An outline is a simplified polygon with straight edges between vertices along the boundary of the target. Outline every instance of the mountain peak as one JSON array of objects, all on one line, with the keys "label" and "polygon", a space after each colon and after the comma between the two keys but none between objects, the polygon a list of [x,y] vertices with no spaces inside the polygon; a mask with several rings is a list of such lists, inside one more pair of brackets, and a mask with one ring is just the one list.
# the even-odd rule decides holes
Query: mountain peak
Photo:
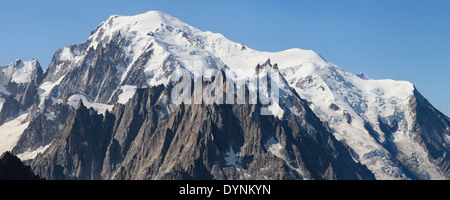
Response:
[{"label": "mountain peak", "polygon": [[180,20],[172,16],[159,11],[150,11],[145,13],[132,16],[111,15],[108,20],[101,24],[97,30],[102,29],[107,32],[114,33],[118,31],[125,32],[130,32],[136,34],[147,34],[157,30],[163,26],[168,26],[182,30],[187,29],[193,29],[193,28]]},{"label": "mountain peak", "polygon": [[[164,57],[171,55],[176,57],[183,67],[189,68],[193,61],[200,61],[210,67],[217,65],[226,65],[234,71],[236,70],[244,72],[238,74],[248,74],[258,63],[263,64],[269,57],[273,63],[278,63],[280,69],[288,67],[298,66],[304,63],[314,63],[318,66],[328,65],[327,61],[317,53],[311,50],[305,50],[296,48],[278,52],[267,52],[254,50],[247,46],[243,49],[242,43],[230,41],[226,37],[219,33],[213,33],[209,31],[202,31],[193,27],[170,15],[159,11],[150,11],[145,13],[132,16],[125,16],[113,15],[107,20],[99,25],[97,29],[93,31],[89,39],[90,43],[87,47],[96,49],[99,43],[105,44],[118,37],[126,39],[131,49],[129,55],[133,56],[132,62],[136,61],[140,54],[144,52],[153,45],[158,45],[157,52],[152,52]],[[220,60],[219,63],[211,60]]]},{"label": "mountain peak", "polygon": [[42,69],[39,63],[36,59],[33,59],[29,61],[24,61],[20,59],[17,59],[12,63],[6,66],[0,67],[0,84],[5,85],[10,81],[12,81],[19,84],[22,83],[28,83],[33,80],[34,74],[35,76],[36,71],[42,71]]},{"label": "mountain peak", "polygon": [[14,68],[21,68],[28,65],[34,67],[40,67],[40,65],[38,61],[39,60],[33,59],[32,59],[28,61],[24,61],[20,59],[17,59],[12,63],[7,66],[12,66]]},{"label": "mountain peak", "polygon": [[163,12],[155,10],[151,10],[144,13],[139,14],[130,16],[124,15],[111,15],[109,18],[109,20],[121,17],[130,17],[145,18],[159,19],[158,18],[161,20],[164,18],[172,18],[172,16]]}]

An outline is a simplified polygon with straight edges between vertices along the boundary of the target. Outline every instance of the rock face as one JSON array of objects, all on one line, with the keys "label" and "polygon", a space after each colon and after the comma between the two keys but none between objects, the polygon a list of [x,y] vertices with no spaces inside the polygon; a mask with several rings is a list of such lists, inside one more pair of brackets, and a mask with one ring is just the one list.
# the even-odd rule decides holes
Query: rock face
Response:
[{"label": "rock face", "polygon": [[70,106],[61,104],[56,104],[37,116],[33,118],[27,128],[23,132],[16,144],[12,150],[13,154],[18,154],[37,149],[45,146],[49,144],[56,138],[60,131],[62,127],[65,123],[68,116],[73,110]]},{"label": "rock face", "polygon": [[21,110],[22,111],[23,111],[23,107],[16,99],[13,95],[11,95],[7,97],[4,103],[0,113],[0,123],[3,124],[6,120],[7,122],[8,118],[17,116]]},{"label": "rock face", "polygon": [[[447,144],[450,134],[450,119],[431,105],[415,88],[414,90],[414,97],[410,101],[410,106],[412,110],[414,110],[416,120],[414,126],[416,133],[414,137],[417,142],[426,152],[430,161],[436,165],[440,170],[443,176],[450,178],[450,158],[448,154],[450,153],[450,148]],[[406,166],[418,161],[414,159],[407,160]],[[415,174],[419,174],[413,166],[410,171]],[[417,179],[426,179],[430,177],[417,177]],[[448,134],[442,134],[443,132]]]},{"label": "rock face", "polygon": [[296,122],[296,116],[291,115],[282,120],[271,116],[262,116],[259,112],[259,105],[239,104],[229,105],[180,104],[169,116],[162,113],[160,104],[161,98],[168,90],[162,86],[145,89],[139,89],[134,96],[125,106],[117,104],[111,112],[107,112],[104,117],[80,104],[78,108],[69,118],[61,133],[46,152],[33,160],[32,165],[35,172],[49,179],[374,179],[373,174],[362,165],[355,163],[346,147],[334,139],[325,125],[309,110],[304,115],[304,122]]},{"label": "rock face", "polygon": [[31,168],[28,166],[26,166],[20,161],[21,160],[9,152],[4,152],[0,157],[0,180],[39,180],[40,178],[32,172]]}]

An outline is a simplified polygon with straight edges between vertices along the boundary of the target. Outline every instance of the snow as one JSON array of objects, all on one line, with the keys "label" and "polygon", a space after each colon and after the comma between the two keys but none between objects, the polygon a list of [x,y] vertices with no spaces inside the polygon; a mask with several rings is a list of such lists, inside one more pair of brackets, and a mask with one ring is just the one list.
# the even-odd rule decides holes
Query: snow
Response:
[{"label": "snow", "polygon": [[18,83],[27,83],[31,81],[31,79],[34,74],[34,69],[35,71],[37,61],[35,60],[30,60],[32,61],[23,62],[18,66],[16,66],[16,68],[13,74],[12,75],[11,81]]},{"label": "snow", "polygon": [[22,153],[16,156],[19,158],[23,161],[34,159],[38,154],[42,153],[51,146],[51,143],[45,146],[42,146],[38,148],[35,150],[31,151],[27,151]]},{"label": "snow", "polygon": [[230,166],[234,166],[239,169],[242,169],[241,163],[242,159],[242,157],[237,156],[234,151],[232,147],[231,146],[229,151],[225,153],[225,164]]},{"label": "snow", "polygon": [[112,110],[112,109],[114,105],[111,105],[99,103],[94,102],[87,97],[87,95],[86,95],[81,92],[77,93],[79,94],[75,94],[69,97],[67,103],[69,105],[76,109],[78,105],[80,98],[85,106],[88,108],[92,107],[92,108],[98,112],[98,113],[103,114],[107,111],[105,110]]},{"label": "snow", "polygon": [[[151,11],[143,14],[132,16],[124,16],[114,15],[97,27],[88,40],[87,49],[96,49],[100,45],[106,45],[113,38],[119,36],[127,41],[123,43],[122,49],[128,59],[125,66],[116,66],[120,80],[119,85],[123,85],[133,68],[138,65],[143,67],[146,80],[149,87],[161,84],[165,85],[169,84],[170,76],[176,69],[181,68],[187,69],[195,75],[203,75],[209,69],[216,68],[230,70],[236,75],[235,79],[244,79],[254,75],[255,66],[265,62],[270,58],[273,63],[290,66],[305,62],[326,63],[320,55],[311,50],[291,49],[280,52],[260,52],[247,47],[243,51],[243,45],[229,40],[220,34],[207,31],[203,32],[171,16],[158,11]],[[266,111],[281,118],[285,111],[282,109],[289,109],[296,114],[300,114],[292,105],[292,103],[277,102],[269,105]],[[115,90],[120,92],[118,103],[125,104],[131,97],[136,89],[132,86],[124,85]],[[279,88],[284,91],[282,98],[287,99],[292,94],[287,84],[277,81]],[[67,47],[61,51],[60,56],[62,60],[72,58],[72,54]],[[151,52],[150,57],[143,62],[142,57]],[[113,99],[114,92],[109,99]],[[275,102],[272,96],[271,102]],[[203,71],[198,71],[199,67]],[[291,107],[286,108],[287,104]]]},{"label": "snow", "polygon": [[122,93],[119,96],[118,103],[122,104],[126,104],[130,98],[132,98],[136,91],[137,87],[136,86],[128,85],[124,85],[126,86],[121,86]]},{"label": "snow", "polygon": [[[274,137],[271,137],[264,145],[264,146],[266,149],[267,150],[277,157],[282,159],[288,166],[290,169],[296,171],[299,175],[303,176],[304,173],[302,169],[298,167],[294,167],[287,159],[282,153],[283,146],[277,141],[276,141]],[[305,177],[302,178],[306,179]]]},{"label": "snow", "polygon": [[50,82],[48,81],[41,84],[38,89],[38,94],[40,99],[40,103],[39,106],[41,109],[43,105],[45,100],[49,97],[51,90],[56,86],[60,84],[60,82],[64,79],[65,75],[61,77],[56,81],[54,82]]},{"label": "snow", "polygon": [[271,137],[265,144],[264,147],[269,151],[276,156],[285,160],[285,157],[281,154],[281,150],[283,149],[282,145],[273,138],[275,137]]},{"label": "snow", "polygon": [[[194,65],[200,63],[203,70],[216,67],[223,68],[227,66],[236,75],[236,79],[244,79],[254,75],[255,65],[264,63],[268,58],[273,63],[277,63],[282,73],[290,85],[304,98],[313,103],[315,113],[324,121],[328,121],[336,138],[343,141],[352,147],[359,156],[354,159],[367,165],[376,174],[377,178],[387,179],[404,177],[401,171],[389,158],[389,154],[365,128],[366,121],[379,133],[378,122],[379,117],[389,122],[406,118],[408,111],[401,108],[406,108],[414,87],[407,82],[388,80],[370,80],[367,75],[360,77],[345,72],[339,67],[329,63],[313,50],[291,49],[279,52],[269,52],[257,51],[247,46],[244,50],[241,43],[232,42],[220,34],[207,31],[203,32],[184,23],[177,19],[160,12],[151,11],[140,15],[132,16],[111,16],[91,37],[92,41],[109,38],[114,34],[119,32],[130,41],[130,45],[124,48],[131,59],[130,64],[122,68],[121,81],[123,82],[131,68],[140,56],[146,52],[153,50],[153,55],[147,63],[142,63],[148,85],[167,84],[169,79],[166,75],[176,68],[184,68],[194,73]],[[268,111],[281,118],[286,108],[297,115],[301,112],[294,109],[287,97],[292,95],[288,86],[278,80],[278,85],[280,89],[280,102],[268,105]],[[129,86],[121,86],[123,92],[119,96],[119,103],[125,103],[132,95],[134,88]],[[238,166],[238,158],[231,149],[227,156],[227,164]],[[399,122],[399,131],[406,133],[412,125],[409,120]],[[279,151],[279,146],[274,144],[271,152],[283,158]],[[331,113],[329,106],[333,103],[337,105],[342,109]],[[344,112],[348,113],[352,118],[352,124],[346,123]],[[91,47],[95,48],[98,43],[92,42]],[[290,166],[294,171],[297,168]]]},{"label": "snow", "polygon": [[0,93],[5,94],[7,96],[11,95],[10,94],[9,90],[8,92],[7,89],[2,85],[0,85]]},{"label": "snow", "polygon": [[276,103],[272,103],[268,106],[268,110],[272,113],[270,114],[277,117],[281,120],[285,112],[280,106],[280,105]]},{"label": "snow", "polygon": [[[405,160],[413,155],[419,161],[413,164],[427,176],[436,179],[443,178],[434,165],[429,162],[426,152],[415,141],[413,135],[414,117],[410,114],[415,112],[409,109],[409,101],[413,95],[414,85],[406,81],[382,80],[374,80],[365,75],[361,77],[345,72],[339,67],[330,63],[320,63],[310,62],[291,67],[280,66],[282,73],[290,85],[295,88],[300,96],[313,103],[311,108],[319,117],[323,121],[327,121],[335,137],[350,146],[356,154],[354,159],[368,167],[375,175],[377,179],[406,179],[407,177],[391,158],[390,152],[382,144],[387,141],[392,141],[400,151],[399,155]],[[390,125],[398,122],[398,129],[393,133],[392,138],[386,138],[380,128],[380,120],[384,123]],[[337,105],[340,109],[335,111],[330,109],[331,104]],[[350,114],[352,121],[348,123],[344,113]],[[367,130],[368,126],[374,130],[375,134]]]},{"label": "snow", "polygon": [[59,55],[60,60],[66,61],[70,61],[74,59],[75,57],[70,50],[70,48],[69,47],[65,47],[65,49],[64,47]]},{"label": "snow", "polygon": [[56,117],[55,113],[52,111],[53,112],[45,113],[46,118],[49,120],[53,121]]},{"label": "snow", "polygon": [[371,78],[366,74],[362,72],[356,75],[358,76],[358,77],[365,80],[370,80]]},{"label": "snow", "polygon": [[[447,144],[450,144],[450,135],[446,134],[444,134],[444,139]],[[447,129],[446,131],[448,131]],[[445,132],[444,130],[443,132]]]},{"label": "snow", "polygon": [[0,98],[0,112],[2,108],[5,101],[5,99],[4,98]]},{"label": "snow", "polygon": [[[14,82],[20,84],[22,84],[27,83],[31,81],[34,74],[36,67],[40,64],[38,64],[37,60],[23,61],[19,59],[5,67],[0,67],[0,73],[2,74],[3,78],[0,84],[4,86],[8,84],[10,82]],[[5,89],[4,91],[3,88],[0,88],[0,92],[5,93]]]},{"label": "snow", "polygon": [[11,151],[12,149],[16,144],[23,132],[28,126],[29,122],[23,123],[21,122],[25,120],[28,115],[27,113],[23,113],[16,118],[10,121],[5,122],[5,123],[0,126],[0,154],[1,154],[6,151]]}]

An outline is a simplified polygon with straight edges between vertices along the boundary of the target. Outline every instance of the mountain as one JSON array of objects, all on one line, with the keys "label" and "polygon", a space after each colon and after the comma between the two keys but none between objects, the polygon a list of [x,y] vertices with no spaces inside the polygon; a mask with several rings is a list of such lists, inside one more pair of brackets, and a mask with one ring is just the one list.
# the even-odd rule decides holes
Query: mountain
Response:
[{"label": "mountain", "polygon": [[11,149],[15,144],[18,138],[29,123],[24,121],[27,117],[27,108],[37,101],[38,89],[37,89],[43,77],[43,71],[38,61],[34,60],[28,61],[16,60],[16,61],[6,66],[0,67],[0,152],[2,153]]},{"label": "mountain", "polygon": [[[16,61],[6,66],[0,67],[0,108],[2,111],[0,117],[0,124],[4,124],[5,119],[14,115],[13,113],[19,111],[19,109],[12,110],[7,106],[16,103],[20,104],[24,107],[27,107],[32,104],[33,98],[37,93],[36,87],[42,79],[43,71],[38,61],[34,60],[28,61],[16,60]],[[10,99],[7,97],[11,97]]]},{"label": "mountain", "polygon": [[345,72],[339,67],[329,63],[324,64],[316,63],[306,63],[298,66],[283,68],[281,72],[301,96],[312,103],[312,109],[323,121],[327,121],[337,139],[344,142],[352,148],[355,158],[370,169],[380,179],[448,179],[448,159],[445,155],[448,151],[449,121],[447,117],[435,109],[417,90],[412,83],[404,81],[382,80],[373,80],[365,76],[358,76]]},{"label": "mountain", "polygon": [[32,172],[31,168],[29,166],[25,166],[18,157],[15,156],[9,152],[4,152],[0,157],[0,180],[39,180],[40,178]]},{"label": "mountain", "polygon": [[21,112],[0,111],[0,120],[5,119],[0,128],[0,137],[8,138],[0,149],[11,150],[22,159],[28,160],[36,173],[48,179],[441,179],[449,179],[447,151],[450,119],[438,111],[408,81],[374,80],[364,74],[354,75],[327,61],[314,51],[294,49],[278,52],[265,52],[254,50],[244,44],[232,42],[220,34],[201,31],[173,17],[158,11],[151,11],[143,14],[132,16],[112,16],[96,28],[85,42],[62,48],[56,52],[47,70],[29,70],[32,78],[1,78],[5,85],[16,84],[18,80],[31,80],[22,84],[20,92],[7,91],[4,102]]},{"label": "mountain", "polygon": [[[63,105],[70,105],[72,110],[78,105],[78,101],[82,99],[85,105],[103,113],[107,109],[111,110],[115,102],[123,104],[132,97],[137,88],[162,84],[167,86],[172,73],[178,69],[186,69],[197,75],[202,73],[201,70],[205,70],[217,68],[223,69],[237,77],[236,71],[230,69],[217,57],[210,51],[208,46],[215,46],[216,41],[221,35],[208,32],[203,32],[188,25],[175,18],[157,11],[152,11],[136,16],[112,16],[96,28],[86,42],[59,49],[55,54],[38,88],[39,92],[39,102],[29,108],[28,118],[35,118],[41,115],[41,122],[35,124],[39,126],[48,123],[47,127],[62,127],[62,123],[67,116],[64,111],[60,117],[60,111],[54,106]],[[19,146],[14,147],[13,152],[22,157],[28,157],[24,153],[35,155],[38,148],[46,147],[56,136],[58,130],[44,131],[49,133],[31,137],[24,136],[19,139]],[[200,71],[194,72],[194,65],[200,65]],[[32,130],[43,128],[33,127],[28,132],[41,132]],[[257,62],[249,69],[253,73]],[[173,111],[173,106],[168,106],[167,112]],[[58,119],[58,123],[53,125],[54,119]],[[230,45],[230,41],[226,40],[225,45]],[[33,144],[37,137],[39,143]],[[268,58],[264,58],[261,63],[265,62]],[[238,48],[242,48],[241,43]],[[283,83],[285,87],[290,87]]]},{"label": "mountain", "polygon": [[125,105],[117,104],[111,112],[106,112],[105,116],[99,115],[92,108],[88,109],[80,102],[76,111],[70,116],[61,133],[48,150],[36,157],[32,163],[34,170],[39,174],[50,179],[374,179],[372,173],[365,167],[354,162],[345,146],[335,140],[322,123],[308,108],[303,117],[306,122],[301,122],[292,114],[281,120],[273,116],[260,115],[258,105],[218,104],[207,105],[203,104],[182,104],[168,116],[163,115],[164,105],[162,96],[168,93],[168,87],[160,86],[138,90],[131,100]]}]

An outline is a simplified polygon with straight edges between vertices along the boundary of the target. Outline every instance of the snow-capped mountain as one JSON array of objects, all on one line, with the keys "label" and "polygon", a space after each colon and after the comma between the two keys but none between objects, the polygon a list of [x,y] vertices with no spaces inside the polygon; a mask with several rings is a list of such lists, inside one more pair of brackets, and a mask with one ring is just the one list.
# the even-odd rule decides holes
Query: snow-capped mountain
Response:
[{"label": "snow-capped mountain", "polygon": [[0,67],[0,109],[1,109],[6,99],[6,97],[12,94],[15,94],[15,96],[19,93],[30,83],[34,81],[39,82],[42,75],[42,68],[37,60],[25,61],[20,60],[16,60],[16,61],[6,66]]},{"label": "snow-capped mountain", "polygon": [[0,153],[12,149],[25,128],[27,127],[28,123],[24,122],[27,116],[26,111],[29,106],[35,101],[37,93],[36,89],[42,79],[43,71],[38,61],[34,60],[28,61],[16,60],[16,61],[6,66],[0,67]]},{"label": "snow-capped mountain", "polygon": [[[147,13],[135,16],[112,16],[106,21],[100,24],[85,43],[60,49],[56,54],[47,72],[46,81],[55,82],[62,78],[60,85],[65,88],[68,84],[63,77],[73,71],[77,73],[77,79],[79,83],[68,91],[64,88],[62,99],[67,98],[73,90],[82,91],[91,101],[103,103],[123,102],[127,100],[118,99],[124,90],[130,91],[131,88],[162,84],[167,85],[172,71],[180,67],[187,68],[192,67],[194,61],[201,61],[205,67],[223,67],[223,63],[211,53],[202,49],[200,42],[193,34],[200,33],[200,31],[174,18],[160,12],[152,11]],[[91,88],[86,88],[90,83],[101,83]],[[103,73],[98,73],[92,70],[102,70]],[[123,98],[130,98],[132,95],[124,95]]]},{"label": "snow-capped mountain", "polygon": [[[282,71],[290,85],[294,87],[301,96],[312,103],[311,107],[317,115],[331,127],[336,138],[344,142],[352,148],[355,159],[366,165],[379,179],[402,179],[406,178],[423,179],[446,179],[447,170],[439,167],[440,163],[430,159],[430,150],[420,138],[421,134],[419,130],[421,125],[418,121],[419,115],[416,109],[417,98],[422,98],[412,83],[404,81],[384,80],[373,80],[365,76],[360,77],[343,71],[341,68],[330,63],[325,64],[313,63],[306,63],[296,66],[283,68]],[[448,133],[448,121],[442,113],[422,113],[422,115],[438,115],[445,122],[441,125],[432,127],[440,136],[432,136],[439,138],[441,147],[447,151]],[[427,102],[417,102],[425,105],[431,110],[436,110]]]},{"label": "snow-capped mountain", "polygon": [[[7,66],[0,79],[0,91],[5,99],[12,93],[5,85],[13,82],[19,85],[37,79],[33,88],[14,98],[25,112],[7,114],[9,118],[2,126],[14,128],[14,137],[10,137],[8,145],[1,144],[0,150],[12,150],[23,159],[32,159],[34,170],[48,178],[102,179],[177,178],[242,178],[367,179],[447,179],[449,175],[447,152],[449,142],[450,120],[431,106],[408,81],[373,80],[364,74],[354,75],[327,61],[314,51],[294,49],[278,52],[262,52],[229,40],[220,34],[199,30],[173,17],[158,11],[151,11],[143,14],[132,16],[112,16],[96,28],[85,42],[60,49],[55,53],[51,63],[43,75],[26,63]],[[170,101],[171,78],[179,69],[188,70],[193,82],[198,76],[209,77],[201,71],[217,69],[234,81],[256,77],[261,78],[267,70],[279,70],[280,79],[273,82],[279,89],[279,98],[267,107],[272,116],[265,116],[254,110],[264,105],[206,105],[202,106],[186,105],[179,106]],[[235,88],[236,95],[241,90],[251,93],[256,86],[249,83],[248,87]],[[196,153],[195,159],[174,159],[178,156],[189,156],[187,152]],[[196,143],[182,134],[188,135],[206,143]],[[275,172],[277,167],[284,168],[285,176]],[[180,138],[189,142],[190,146],[185,148]],[[99,152],[92,157],[85,152]],[[6,137],[7,133],[0,132],[0,137]],[[239,139],[223,137],[220,133]],[[229,132],[225,127],[230,127],[235,132]],[[102,138],[91,134],[102,133]],[[66,157],[57,157],[64,151]],[[98,147],[91,144],[99,141]],[[196,120],[199,126],[192,125]],[[209,118],[204,112],[212,114]],[[218,82],[221,87],[226,83]],[[263,168],[269,171],[260,172]]]}]

